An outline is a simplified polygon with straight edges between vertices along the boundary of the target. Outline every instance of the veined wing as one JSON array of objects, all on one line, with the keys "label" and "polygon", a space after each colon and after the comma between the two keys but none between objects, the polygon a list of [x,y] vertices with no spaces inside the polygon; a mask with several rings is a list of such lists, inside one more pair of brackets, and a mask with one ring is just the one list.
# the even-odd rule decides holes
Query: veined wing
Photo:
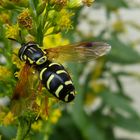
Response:
[{"label": "veined wing", "polygon": [[46,54],[49,60],[64,61],[64,62],[68,61],[77,62],[84,62],[93,60],[106,54],[110,51],[111,47],[109,44],[101,42],[84,42],[82,43],[78,43],[70,45],[61,46],[56,48],[49,48],[45,50],[46,52]]}]

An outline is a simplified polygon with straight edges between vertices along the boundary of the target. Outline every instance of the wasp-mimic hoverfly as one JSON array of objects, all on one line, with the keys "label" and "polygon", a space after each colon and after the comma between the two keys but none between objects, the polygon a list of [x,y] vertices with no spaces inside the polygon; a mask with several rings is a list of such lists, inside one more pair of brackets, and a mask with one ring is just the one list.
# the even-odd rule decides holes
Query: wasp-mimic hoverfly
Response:
[{"label": "wasp-mimic hoverfly", "polygon": [[37,43],[33,42],[29,42],[27,43],[22,45],[18,53],[20,60],[25,61],[25,64],[21,72],[19,77],[19,81],[16,86],[13,97],[14,99],[18,99],[20,96],[24,96],[24,91],[25,93],[27,88],[28,90],[28,86],[29,80],[28,82],[28,77],[30,74],[30,69],[33,67],[39,74],[39,79],[42,86],[46,87],[47,90],[58,99],[63,101],[66,102],[71,102],[75,97],[75,88],[73,84],[72,80],[69,74],[63,66],[62,64],[58,63],[57,64],[58,60],[62,60],[66,62],[68,61],[79,62],[84,62],[93,60],[106,54],[110,51],[111,47],[109,44],[100,42],[88,42],[78,43],[70,45],[61,46],[56,48],[50,48],[43,50],[41,49]]}]

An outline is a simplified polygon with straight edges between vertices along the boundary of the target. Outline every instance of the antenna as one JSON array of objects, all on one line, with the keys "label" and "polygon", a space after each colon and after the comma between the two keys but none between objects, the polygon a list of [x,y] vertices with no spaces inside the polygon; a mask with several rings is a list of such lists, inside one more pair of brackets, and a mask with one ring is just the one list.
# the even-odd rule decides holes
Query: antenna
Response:
[{"label": "antenna", "polygon": [[19,41],[13,38],[8,38],[8,39],[16,42],[21,44]]},{"label": "antenna", "polygon": [[24,44],[23,37],[22,39],[21,29],[19,32],[19,38],[20,36],[19,40],[12,38],[8,38],[8,39],[16,42],[22,45]]}]

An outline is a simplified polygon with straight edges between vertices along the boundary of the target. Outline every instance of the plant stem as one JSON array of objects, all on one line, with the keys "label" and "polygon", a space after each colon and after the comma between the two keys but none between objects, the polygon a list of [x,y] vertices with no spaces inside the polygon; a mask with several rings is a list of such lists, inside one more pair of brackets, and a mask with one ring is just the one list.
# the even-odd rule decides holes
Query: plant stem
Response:
[{"label": "plant stem", "polygon": [[31,126],[31,121],[28,119],[22,117],[19,119],[19,123],[17,133],[16,140],[24,140],[24,139],[28,134],[30,130]]}]

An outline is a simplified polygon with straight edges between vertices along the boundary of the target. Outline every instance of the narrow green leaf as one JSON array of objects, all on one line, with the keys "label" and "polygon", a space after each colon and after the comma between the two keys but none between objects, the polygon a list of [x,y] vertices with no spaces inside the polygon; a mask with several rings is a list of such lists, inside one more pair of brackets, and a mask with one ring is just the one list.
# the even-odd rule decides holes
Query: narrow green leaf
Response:
[{"label": "narrow green leaf", "polygon": [[114,110],[118,110],[126,112],[133,116],[138,116],[137,112],[132,108],[129,101],[124,98],[120,96],[117,95],[119,94],[112,93],[109,91],[104,91],[106,92],[102,92],[102,93],[98,95],[103,99],[103,102],[108,106],[114,109]]},{"label": "narrow green leaf", "polygon": [[46,6],[46,2],[44,1],[38,5],[37,8],[37,15],[43,14],[42,13],[44,10]]},{"label": "narrow green leaf", "polygon": [[14,138],[16,134],[16,130],[15,126],[11,126],[3,127],[5,126],[0,126],[0,136],[1,134],[3,139],[9,139],[7,140]]},{"label": "narrow green leaf", "polygon": [[37,29],[37,38],[36,36],[38,44],[41,46],[43,45],[43,38],[42,25],[40,22]]},{"label": "narrow green leaf", "polygon": [[110,62],[122,64],[131,64],[140,63],[140,54],[129,44],[125,44],[118,39],[119,38],[115,36],[111,38],[112,39],[107,42],[112,46],[112,48],[110,52],[107,56],[107,57]]},{"label": "narrow green leaf", "polygon": [[132,118],[128,118],[121,116],[123,115],[116,114],[115,121],[115,125],[116,125],[124,129],[135,132],[140,132],[140,119]]}]

